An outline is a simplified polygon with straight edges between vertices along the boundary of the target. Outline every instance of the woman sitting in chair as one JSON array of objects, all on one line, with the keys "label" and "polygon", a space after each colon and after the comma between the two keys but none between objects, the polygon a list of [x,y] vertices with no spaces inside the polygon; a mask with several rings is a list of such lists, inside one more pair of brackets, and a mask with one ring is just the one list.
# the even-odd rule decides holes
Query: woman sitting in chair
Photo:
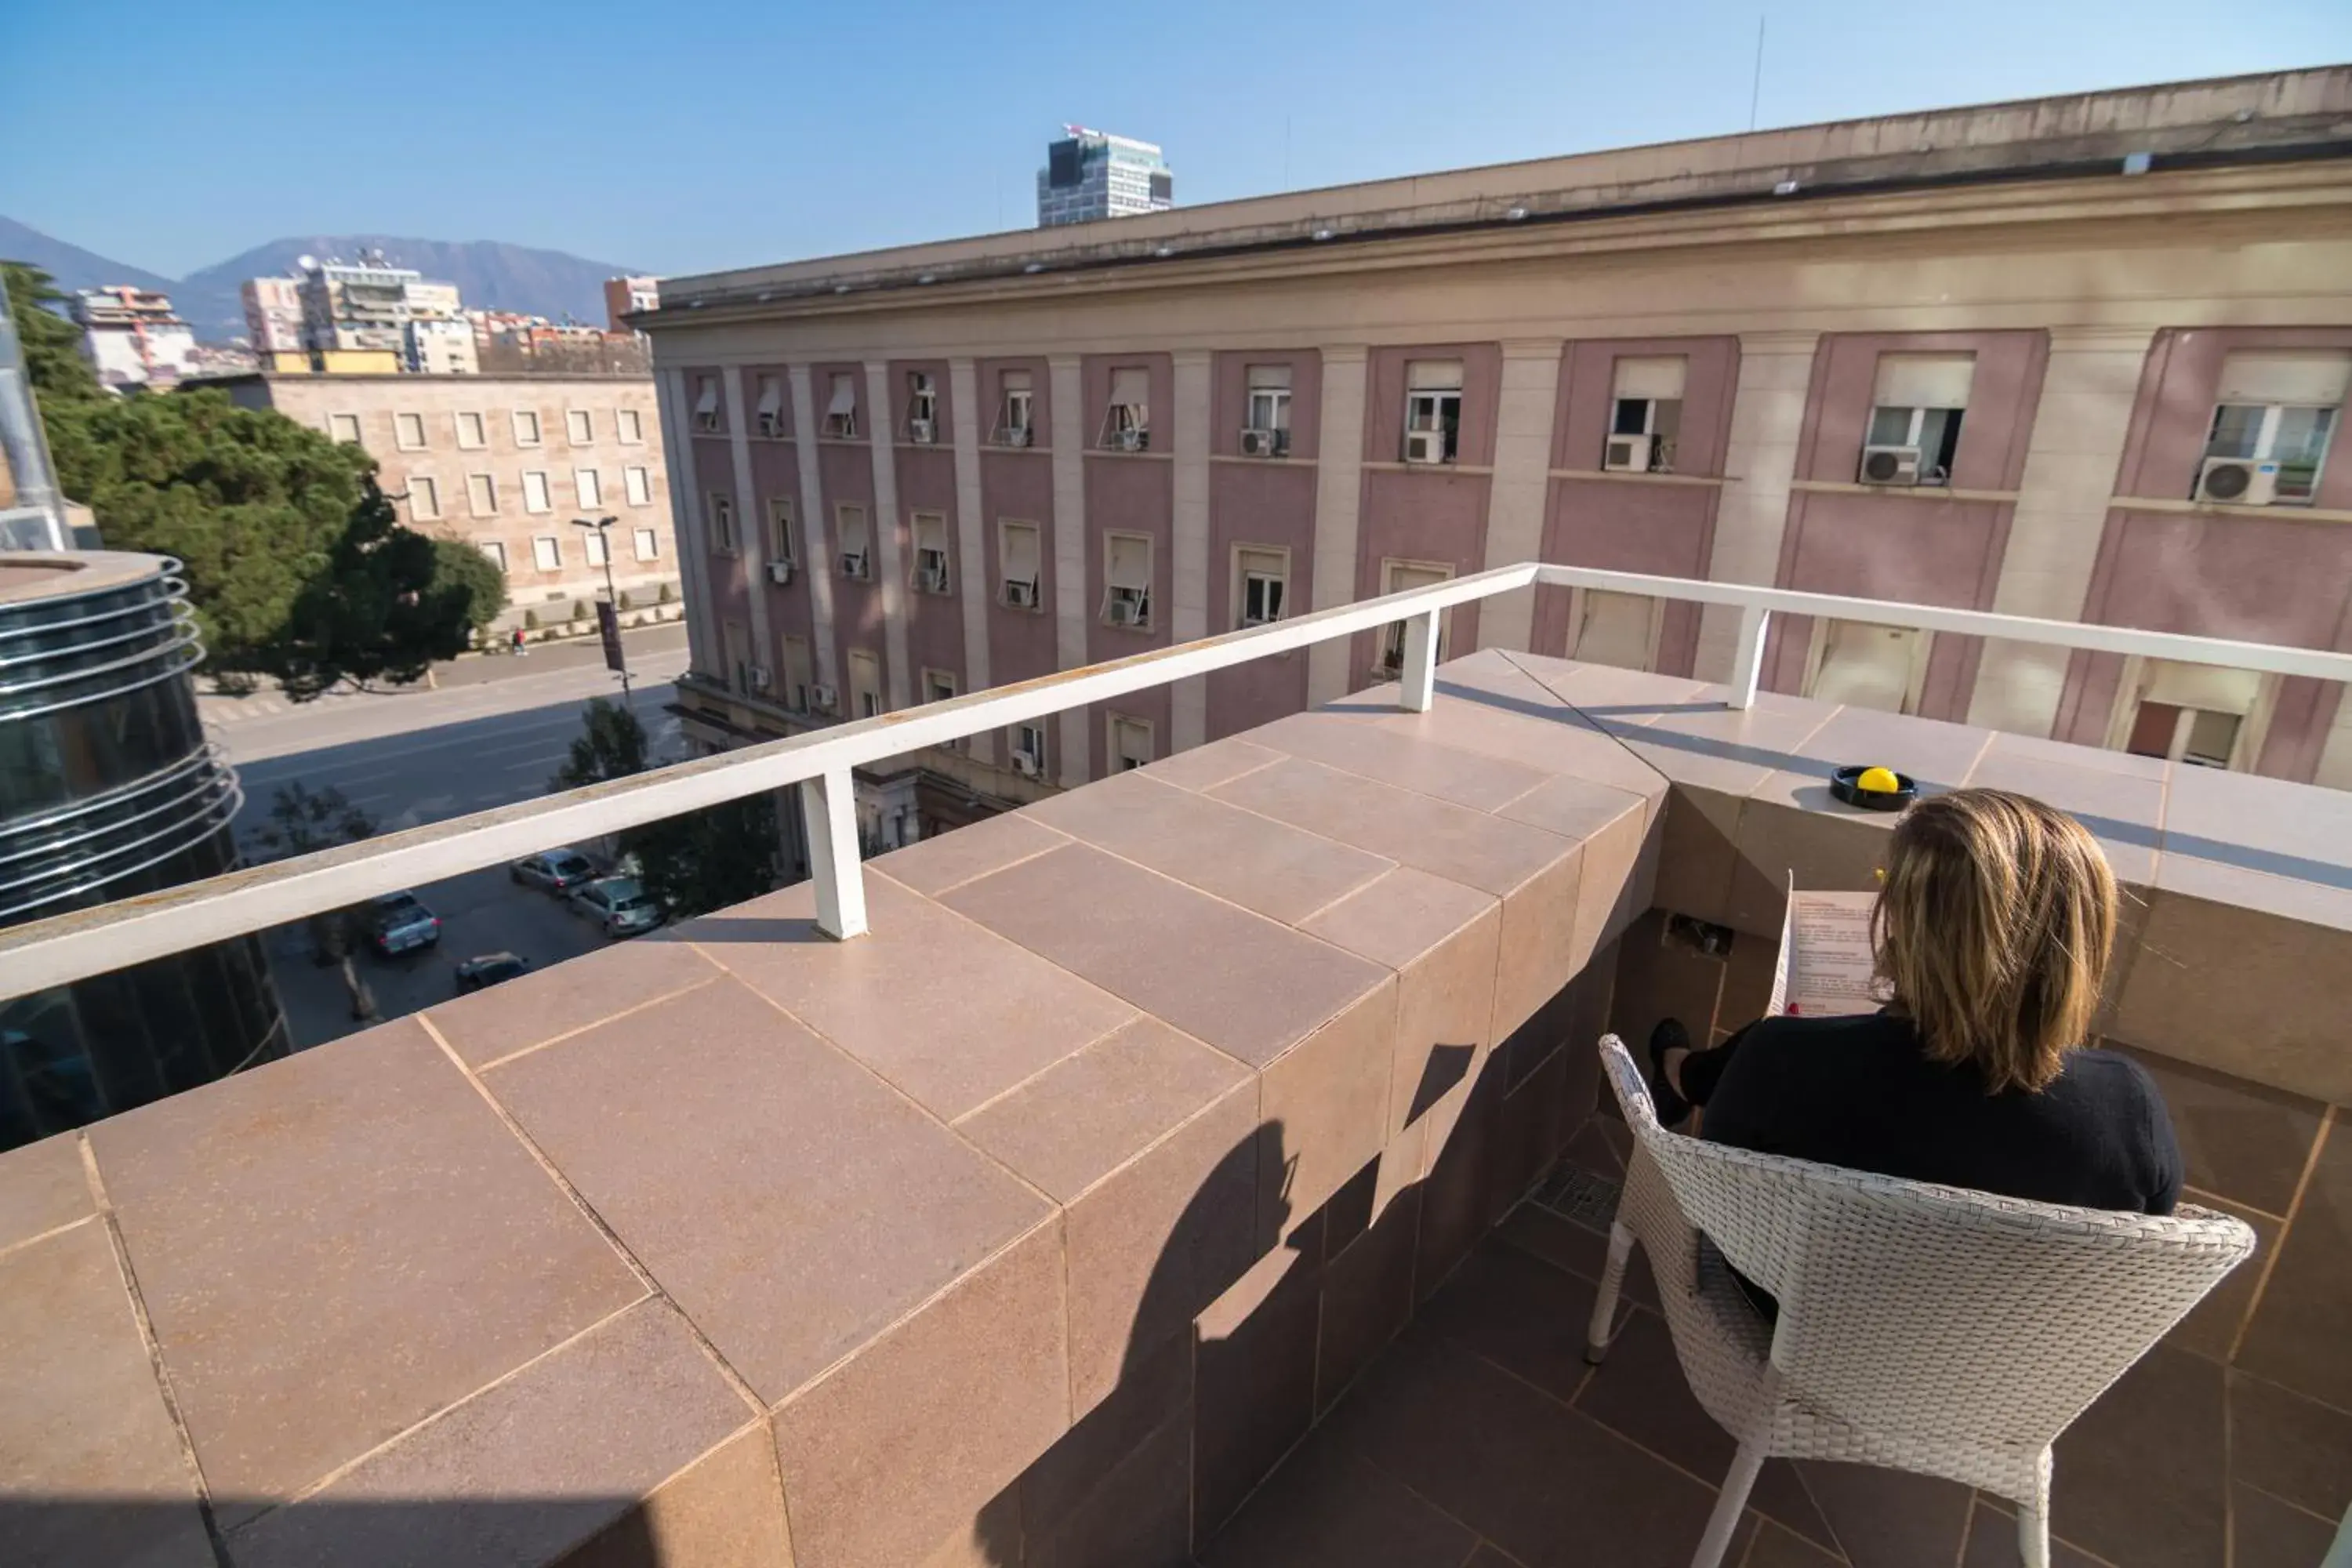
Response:
[{"label": "woman sitting in chair", "polygon": [[2159,1091],[2143,1068],[2122,1054],[2083,1047],[2102,992],[2116,920],[2116,885],[2101,849],[2074,819],[2027,796],[1978,788],[1923,800],[1896,825],[1872,926],[1878,973],[1892,1000],[1873,1016],[1760,1018],[1713,1049],[1694,1050],[1681,1023],[1664,1019],[1651,1037],[1652,1088],[1660,1121],[1672,1127],[1700,1105],[1705,1139],[1763,1152],[2046,1203],[2168,1215],[2182,1186],[2182,1163]]}]

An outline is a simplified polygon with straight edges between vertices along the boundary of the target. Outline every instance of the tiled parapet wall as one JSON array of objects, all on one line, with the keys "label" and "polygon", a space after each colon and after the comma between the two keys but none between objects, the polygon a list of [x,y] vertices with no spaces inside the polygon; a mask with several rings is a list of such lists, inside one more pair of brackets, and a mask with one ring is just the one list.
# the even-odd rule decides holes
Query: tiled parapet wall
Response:
[{"label": "tiled parapet wall", "polygon": [[[0,1363],[18,1370],[0,1407],[0,1537],[36,1562],[956,1564],[1171,1563],[1207,1538],[1587,1119],[1616,979],[1655,965],[1658,905],[1769,933],[1786,866],[1810,885],[1864,885],[1885,825],[1827,805],[1818,772],[1856,748],[1943,783],[2041,766],[2043,792],[2090,815],[2156,901],[2140,936],[2205,908],[2281,924],[2298,963],[2218,952],[2190,926],[2147,1045],[2330,1100],[2341,1046],[2263,1022],[2267,1006],[2321,1005],[2345,886],[2313,790],[2220,835],[2206,788],[2270,800],[2261,781],[2153,779],[2154,804],[2063,792],[2135,773],[2117,759],[1775,700],[1742,717],[1685,682],[1487,652],[1447,667],[1427,715],[1370,692],[883,858],[867,868],[874,934],[845,945],[816,937],[808,889],[791,889],[0,1159]],[[2294,1265],[2300,1327],[2275,1341],[2290,1359],[2346,1289],[2339,1251]],[[2267,963],[2250,1032],[2211,988],[2244,962]],[[2204,883],[2165,880],[2190,837],[2260,863],[2208,854]],[[2117,999],[2131,1018],[2145,959]]]}]

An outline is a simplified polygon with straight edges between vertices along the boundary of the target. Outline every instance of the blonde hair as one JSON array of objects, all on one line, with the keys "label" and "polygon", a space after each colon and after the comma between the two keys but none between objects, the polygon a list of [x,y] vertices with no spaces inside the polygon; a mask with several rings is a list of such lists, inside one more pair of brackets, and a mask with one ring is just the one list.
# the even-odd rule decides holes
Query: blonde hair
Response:
[{"label": "blonde hair", "polygon": [[2116,891],[2111,869],[2095,839],[2075,819],[2030,797],[1993,789],[1969,789],[1923,800],[1896,825],[1872,925],[1879,979],[1892,989],[1891,1008],[1913,1020],[1930,1060],[1976,1063],[1990,1092],[2042,1089],[2060,1075],[2065,1053],[2085,1041],[2102,994],[2116,922]]}]

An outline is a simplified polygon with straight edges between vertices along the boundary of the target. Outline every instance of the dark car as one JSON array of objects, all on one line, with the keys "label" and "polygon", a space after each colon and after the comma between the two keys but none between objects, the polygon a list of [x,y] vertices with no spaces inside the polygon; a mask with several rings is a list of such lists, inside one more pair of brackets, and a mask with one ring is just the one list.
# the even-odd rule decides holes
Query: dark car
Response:
[{"label": "dark car", "polygon": [[383,957],[436,945],[441,936],[438,918],[409,891],[382,895],[371,901],[367,923],[370,944]]},{"label": "dark car", "polygon": [[510,865],[510,877],[516,883],[535,886],[551,892],[564,893],[575,887],[595,879],[600,873],[587,857],[572,848],[559,847],[517,860]]},{"label": "dark car", "polygon": [[456,966],[456,989],[458,994],[466,994],[514,978],[527,972],[530,966],[527,960],[511,952],[500,952],[478,956],[462,962]]}]

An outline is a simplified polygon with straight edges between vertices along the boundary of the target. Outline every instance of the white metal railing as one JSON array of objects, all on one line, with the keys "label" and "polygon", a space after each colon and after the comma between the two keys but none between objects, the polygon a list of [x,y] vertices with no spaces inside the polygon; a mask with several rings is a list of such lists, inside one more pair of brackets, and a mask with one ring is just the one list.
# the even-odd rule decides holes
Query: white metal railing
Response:
[{"label": "white metal railing", "polygon": [[1451,606],[1540,584],[1646,595],[1738,608],[1741,615],[1728,707],[1752,705],[1770,614],[1811,616],[2352,682],[2352,655],[1746,585],[1528,563],[951,699],[528,801],[0,931],[0,998],[20,995],[584,839],[792,784],[800,784],[821,929],[844,940],[867,930],[851,785],[852,770],[974,734],[1402,621],[1406,623],[1399,706],[1426,711],[1433,699],[1439,616]]}]

